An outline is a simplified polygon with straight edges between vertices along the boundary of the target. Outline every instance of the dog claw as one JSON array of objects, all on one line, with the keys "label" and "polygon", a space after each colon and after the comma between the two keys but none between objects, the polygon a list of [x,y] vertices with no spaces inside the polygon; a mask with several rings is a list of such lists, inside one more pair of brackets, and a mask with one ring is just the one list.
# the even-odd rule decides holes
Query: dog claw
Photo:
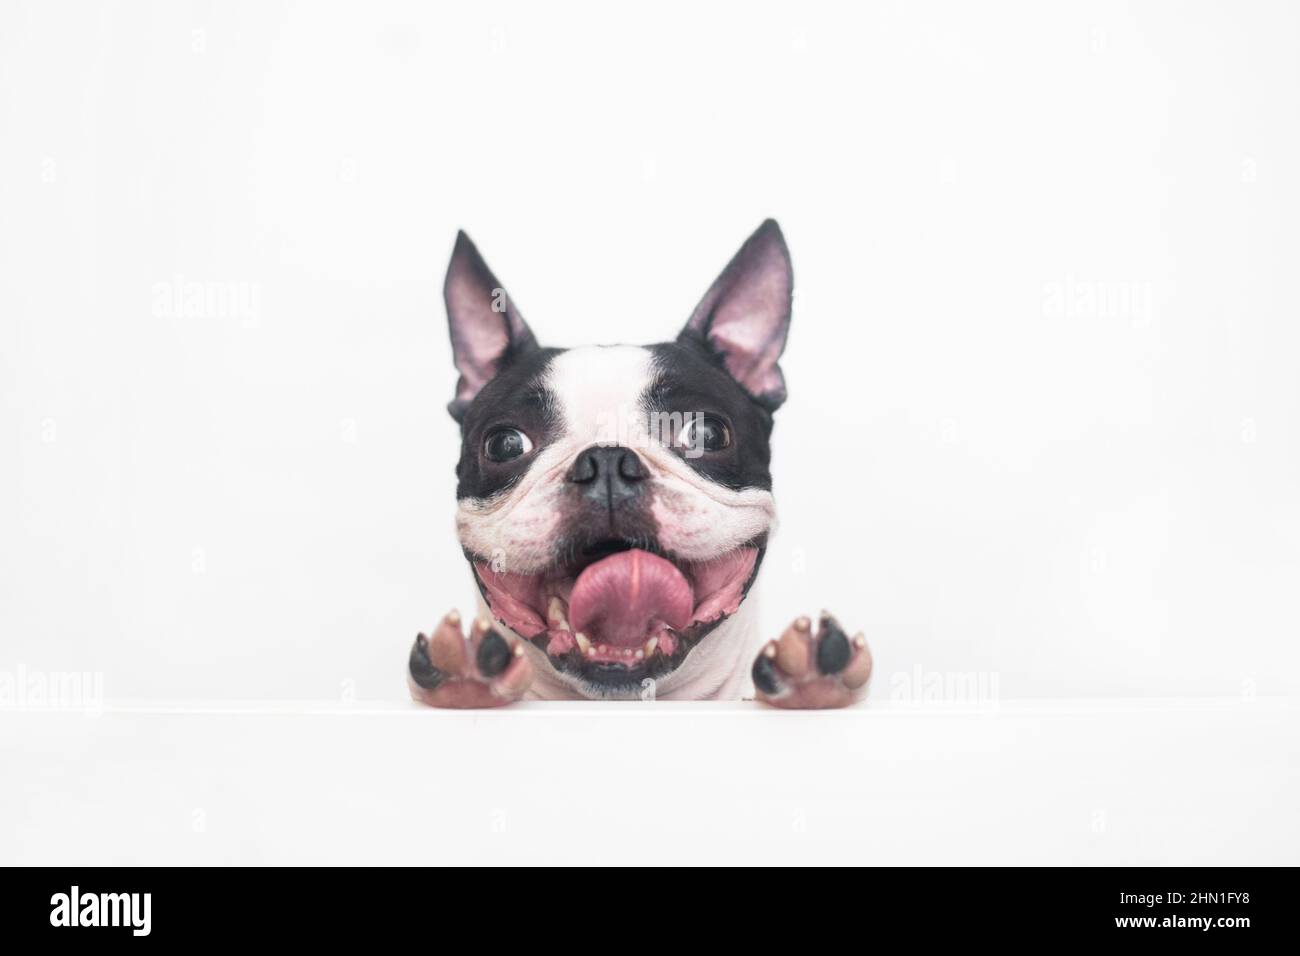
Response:
[{"label": "dog claw", "polygon": [[480,642],[476,657],[476,663],[481,674],[486,677],[493,678],[504,672],[512,657],[511,649],[504,639],[495,630],[489,630]]},{"label": "dog claw", "polygon": [[480,618],[473,623],[468,640],[461,631],[461,616],[454,611],[446,616],[427,638],[423,633],[417,636],[409,659],[408,678],[413,699],[436,707],[467,708],[499,706],[516,700],[528,690],[533,676],[530,662],[523,654],[522,645],[514,644],[492,627],[491,620]]},{"label": "dog claw", "polygon": [[838,674],[848,665],[851,654],[851,648],[848,638],[828,614],[821,618],[816,654],[817,669],[823,674],[828,675]]},{"label": "dog claw", "polygon": [[752,678],[757,690],[768,695],[777,695],[782,689],[780,681],[777,675],[777,667],[772,658],[762,652],[755,660],[752,670]]},{"label": "dog claw", "polygon": [[411,679],[418,686],[426,690],[432,690],[441,684],[445,676],[444,672],[433,665],[429,657],[427,637],[422,633],[417,636],[410,655],[409,668]]},{"label": "dog claw", "polygon": [[808,617],[797,618],[777,640],[766,645],[755,660],[752,670],[757,699],[776,707],[799,709],[812,709],[847,706],[856,700],[867,683],[871,672],[871,656],[864,637],[859,634],[851,640],[830,613],[822,612],[815,635]]}]

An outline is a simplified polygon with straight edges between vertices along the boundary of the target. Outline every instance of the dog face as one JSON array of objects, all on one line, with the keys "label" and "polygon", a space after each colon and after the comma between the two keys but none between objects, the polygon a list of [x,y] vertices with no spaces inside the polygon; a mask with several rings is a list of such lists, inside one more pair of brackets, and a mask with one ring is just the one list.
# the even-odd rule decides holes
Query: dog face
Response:
[{"label": "dog face", "polygon": [[788,331],[792,291],[791,261],[778,225],[769,219],[754,233],[711,287],[675,341],[643,347],[595,346],[562,350],[540,347],[517,309],[464,233],[459,234],[444,287],[454,356],[460,379],[450,410],[462,427],[462,450],[457,468],[458,534],[484,599],[497,621],[530,643],[555,678],[586,697],[634,696],[648,679],[660,682],[716,655],[692,653],[740,608],[756,575],[775,516],[769,469],[772,415],[786,395],[778,362]]}]

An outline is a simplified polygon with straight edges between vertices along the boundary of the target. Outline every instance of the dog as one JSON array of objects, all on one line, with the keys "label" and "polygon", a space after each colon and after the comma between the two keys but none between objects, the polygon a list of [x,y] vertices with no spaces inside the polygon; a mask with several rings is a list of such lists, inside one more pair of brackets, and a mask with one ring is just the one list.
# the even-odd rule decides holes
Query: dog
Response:
[{"label": "dog", "polygon": [[762,644],[751,594],[776,517],[769,466],[773,416],[787,396],[779,359],[785,346],[792,310],[793,277],[790,256],[779,225],[769,218],[751,235],[706,293],[675,340],[647,346],[542,347],[465,232],[457,236],[443,289],[458,380],[449,408],[463,439],[457,471],[457,532],[479,594],[479,610],[466,634],[461,616],[453,610],[428,634],[418,634],[409,657],[408,682],[414,700],[438,707],[492,707],[523,699],[755,699],[780,708],[845,707],[863,694],[871,672],[871,655],[862,635],[850,638],[830,614],[798,618],[775,640]]}]

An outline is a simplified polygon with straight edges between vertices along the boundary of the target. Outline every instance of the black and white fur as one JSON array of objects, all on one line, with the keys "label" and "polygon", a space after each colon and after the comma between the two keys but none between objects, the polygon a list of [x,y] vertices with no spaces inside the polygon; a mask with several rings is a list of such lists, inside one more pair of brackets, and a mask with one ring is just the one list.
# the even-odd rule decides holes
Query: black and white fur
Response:
[{"label": "black and white fur", "polygon": [[[773,415],[787,397],[779,362],[791,320],[793,277],[787,246],[777,222],[767,219],[749,238],[706,293],[675,340],[643,347],[620,345],[560,349],[541,347],[519,310],[464,233],[458,234],[444,288],[458,383],[449,411],[460,424],[462,441],[457,469],[457,531],[472,570],[489,561],[494,569],[531,576],[619,542],[669,556],[678,563],[709,562],[748,547],[758,554],[738,608],[688,641],[689,652],[651,673],[655,697],[673,699],[735,698],[749,695],[763,663],[750,667],[761,641],[750,589],[776,516],[769,465]],[[556,662],[533,635],[513,633],[490,603],[480,573],[473,571],[480,590],[480,611],[533,666],[528,698],[643,697],[648,683],[644,669],[629,668],[626,675]],[[730,439],[726,448],[686,454],[652,426],[703,414],[724,423]],[[505,425],[528,436],[529,451],[513,461],[492,461],[484,452],[485,438]],[[575,482],[574,471],[596,453],[608,468],[633,470],[633,478],[593,489]]]}]

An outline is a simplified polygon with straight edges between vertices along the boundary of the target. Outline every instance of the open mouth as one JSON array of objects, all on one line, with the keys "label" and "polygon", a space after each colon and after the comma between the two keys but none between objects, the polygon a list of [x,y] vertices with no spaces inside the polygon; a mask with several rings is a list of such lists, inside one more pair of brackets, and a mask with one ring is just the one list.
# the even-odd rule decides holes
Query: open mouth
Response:
[{"label": "open mouth", "polygon": [[747,546],[703,563],[677,561],[642,542],[607,539],[581,551],[576,560],[538,574],[526,575],[493,570],[490,563],[474,560],[474,568],[493,615],[545,653],[554,669],[609,688],[632,688],[647,678],[658,679],[675,670],[702,639],[738,608],[754,578],[761,552],[758,546]]}]

